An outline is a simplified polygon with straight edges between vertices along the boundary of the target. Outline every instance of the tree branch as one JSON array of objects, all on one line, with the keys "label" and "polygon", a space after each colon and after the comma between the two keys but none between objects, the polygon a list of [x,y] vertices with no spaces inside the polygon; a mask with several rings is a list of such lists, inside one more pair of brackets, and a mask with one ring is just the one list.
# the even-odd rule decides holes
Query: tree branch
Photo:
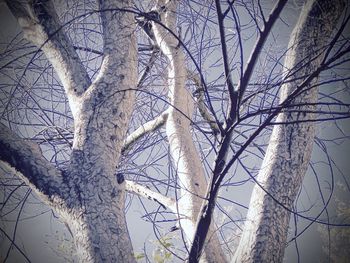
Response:
[{"label": "tree branch", "polygon": [[24,140],[14,133],[4,125],[0,123],[0,159],[6,164],[16,170],[15,174],[19,177],[45,202],[51,206],[60,203],[65,191],[66,191],[61,172],[56,169],[52,164],[45,159],[41,152],[39,147],[34,143]]},{"label": "tree branch", "polygon": [[73,116],[75,115],[75,102],[90,85],[91,81],[81,61],[72,44],[64,32],[54,8],[52,1],[44,1],[42,0],[36,1],[6,0],[7,5],[17,20],[22,29],[25,38],[34,44],[42,50],[55,69],[64,87],[69,100]]},{"label": "tree branch", "polygon": [[168,112],[164,111],[163,113],[154,119],[142,125],[127,137],[127,138],[122,149],[123,153],[130,149],[136,141],[140,139],[147,134],[156,130],[163,126],[166,122],[168,116]]},{"label": "tree branch", "polygon": [[244,71],[243,75],[238,84],[238,89],[239,95],[237,105],[233,104],[230,109],[230,113],[231,123],[228,124],[233,124],[235,120],[236,111],[240,101],[241,101],[247,87],[260,53],[263,47],[265,42],[269,35],[274,24],[279,17],[284,7],[288,0],[280,0],[274,7],[270,14],[268,19],[264,26],[263,30],[262,30],[258,39],[256,42],[252,52],[251,53]]},{"label": "tree branch", "polygon": [[[281,88],[279,97],[282,106],[290,104],[305,104],[305,106],[290,108],[285,108],[284,112],[275,111],[267,118],[268,124],[272,121],[273,115],[277,115],[276,122],[284,124],[274,126],[262,165],[253,190],[247,215],[247,219],[239,245],[234,256],[233,262],[261,262],[282,261],[285,249],[291,212],[295,213],[292,207],[303,181],[311,156],[315,132],[315,125],[306,121],[313,117],[316,106],[318,92],[317,88],[304,89],[311,86],[316,81],[321,69],[325,67],[326,62],[322,59],[325,55],[325,47],[342,11],[345,1],[315,0],[307,3],[304,7],[290,39],[288,52],[284,64],[285,69],[289,69],[299,65],[301,70],[296,74],[308,76],[305,80],[298,80],[294,82],[285,84]],[[316,59],[305,59],[316,55]]]},{"label": "tree branch", "polygon": [[210,113],[207,108],[204,101],[205,98],[204,93],[204,89],[199,75],[194,72],[187,70],[187,77],[188,79],[193,81],[197,88],[195,92],[195,96],[197,103],[198,109],[200,113],[203,118],[209,125],[215,135],[219,134],[220,130],[218,125],[215,120]]},{"label": "tree branch", "polygon": [[[240,94],[231,94],[235,96],[231,97],[230,96],[231,102],[225,133],[220,143],[220,148],[217,155],[214,166],[214,170],[206,194],[206,199],[204,200],[197,220],[195,236],[189,257],[189,262],[198,262],[202,252],[209,227],[211,223],[216,201],[216,199],[219,189],[218,178],[222,177],[221,174],[225,166],[226,161],[231,142],[233,130],[232,127],[238,117],[239,102],[248,84],[255,65],[265,41],[269,34],[275,21],[277,20],[283,8],[287,1],[285,0],[280,0],[275,6],[271,12],[268,20],[265,25],[265,26],[258,39],[249,59],[243,75],[239,82],[237,90]],[[221,7],[217,1],[218,7]],[[218,12],[222,12],[219,9]]]},{"label": "tree branch", "polygon": [[137,87],[140,88],[143,84],[147,76],[150,72],[160,52],[158,47],[154,47],[151,54],[150,58],[141,76],[138,81]]},{"label": "tree branch", "polygon": [[219,28],[221,43],[221,48],[223,61],[224,69],[224,73],[226,81],[229,94],[230,95],[231,107],[235,107],[234,111],[236,112],[237,103],[238,99],[238,92],[234,88],[233,82],[231,76],[231,72],[228,60],[228,55],[227,51],[226,38],[225,32],[224,21],[225,15],[222,13],[220,1],[219,0],[215,0]]},{"label": "tree branch", "polygon": [[[190,121],[192,117],[194,108],[192,97],[186,87],[187,73],[184,54],[179,47],[179,40],[176,36],[176,17],[178,1],[157,0],[157,6],[160,11],[160,19],[158,23],[152,22],[152,26],[157,44],[162,52],[167,58],[169,62],[168,79],[168,95],[170,104],[174,107],[169,107],[169,114],[166,126],[166,132],[169,143],[171,156],[174,161],[180,187],[180,191],[178,201],[178,213],[186,217],[179,220],[180,227],[184,232],[186,236],[184,240],[185,245],[192,246],[195,229],[195,223],[200,212],[201,205],[206,189],[207,183],[205,179],[205,174],[200,157],[193,141],[190,129]],[[202,258],[202,262],[227,262],[219,242],[214,225],[209,224],[207,230],[211,234],[205,247],[205,252]],[[160,21],[165,24],[161,25]]]},{"label": "tree branch", "polygon": [[125,180],[125,190],[131,193],[136,194],[150,200],[152,200],[158,203],[165,209],[167,208],[171,210],[172,212],[177,213],[176,201],[174,199],[167,197],[160,193],[155,192],[153,191],[147,187],[141,185],[129,180]]}]

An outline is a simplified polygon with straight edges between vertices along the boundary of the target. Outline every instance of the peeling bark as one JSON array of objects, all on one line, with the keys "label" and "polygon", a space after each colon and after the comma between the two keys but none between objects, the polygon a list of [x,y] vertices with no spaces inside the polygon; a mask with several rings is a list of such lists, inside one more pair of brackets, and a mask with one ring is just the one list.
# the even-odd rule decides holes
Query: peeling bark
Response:
[{"label": "peeling bark", "polygon": [[[297,194],[302,184],[311,156],[315,131],[315,124],[308,122],[298,122],[314,118],[312,113],[306,113],[315,110],[314,104],[317,100],[317,88],[311,88],[301,94],[293,100],[292,104],[310,105],[287,109],[278,115],[276,122],[292,122],[294,124],[278,125],[274,127],[262,166],[257,179],[259,184],[254,187],[250,203],[246,222],[239,245],[232,262],[282,262],[285,248],[290,217],[290,212],[277,203],[274,199],[278,200],[282,205],[291,210]],[[334,1],[326,0],[309,1],[304,7],[290,39],[289,48],[284,65],[288,72],[297,72],[290,78],[300,78],[299,80],[284,84],[281,88],[280,99],[282,103],[301,82],[309,75],[320,66],[331,34],[336,25],[345,3],[341,0]],[[308,86],[317,84],[316,80]]]}]

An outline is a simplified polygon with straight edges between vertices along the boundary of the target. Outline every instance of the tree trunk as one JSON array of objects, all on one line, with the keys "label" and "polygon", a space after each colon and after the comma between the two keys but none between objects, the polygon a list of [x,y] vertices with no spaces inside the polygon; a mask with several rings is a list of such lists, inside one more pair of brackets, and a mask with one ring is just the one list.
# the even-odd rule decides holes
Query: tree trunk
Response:
[{"label": "tree trunk", "polygon": [[[281,124],[274,127],[262,166],[257,179],[259,184],[255,185],[251,198],[245,226],[243,230],[240,242],[232,262],[282,262],[286,245],[290,216],[293,204],[299,191],[311,157],[312,150],[315,133],[315,126],[313,122],[302,122],[313,118],[313,114],[308,112],[315,110],[314,104],[306,106],[295,106],[285,110],[277,116],[276,122]],[[280,101],[283,102],[307,77],[321,65],[327,46],[327,42],[336,25],[345,3],[341,0],[334,1],[326,0],[309,1],[303,9],[290,39],[289,48],[284,65],[287,71],[296,73],[285,77],[292,79],[300,79],[283,85],[280,92]],[[315,80],[309,87],[293,100],[290,104],[311,104],[317,102],[317,88],[311,86],[316,84]]]},{"label": "tree trunk", "polygon": [[[101,15],[103,32],[104,50],[101,68],[94,82],[92,84],[72,45],[60,27],[52,2],[48,1],[32,1],[24,2],[15,0],[6,2],[22,27],[25,37],[34,44],[41,48],[55,69],[65,89],[74,118],[74,138],[70,162],[62,177],[62,189],[58,195],[64,200],[64,204],[52,205],[69,227],[73,235],[79,260],[83,262],[135,262],[131,242],[126,225],[124,208],[125,184],[118,184],[114,173],[118,164],[135,100],[135,90],[137,83],[137,53],[134,17],[132,13],[118,10],[132,7],[132,0],[107,0],[101,1],[100,6],[102,10]],[[38,180],[29,178],[31,188],[39,188],[37,192],[51,194],[44,189],[46,184],[38,184]],[[41,176],[34,173],[34,177]],[[28,176],[24,170],[24,176]]]},{"label": "tree trunk", "polygon": [[[161,10],[162,5],[166,7],[165,12],[161,14],[161,20],[167,28],[166,29],[154,22],[154,29],[156,40],[162,52],[169,59],[168,81],[170,106],[168,110],[168,117],[166,123],[166,132],[169,142],[170,148],[170,152],[174,162],[180,188],[180,193],[178,197],[178,211],[180,227],[184,232],[187,239],[186,246],[190,249],[195,232],[196,222],[207,187],[207,183],[205,179],[205,175],[199,155],[193,141],[190,131],[190,126],[194,108],[194,102],[192,96],[186,88],[187,72],[184,54],[177,39],[171,33],[177,34],[176,25],[176,9],[177,5],[176,1],[158,1],[157,7]],[[212,224],[209,231],[208,240],[205,249],[205,255],[202,256],[201,262],[227,262],[223,252],[215,230],[214,224]]]}]

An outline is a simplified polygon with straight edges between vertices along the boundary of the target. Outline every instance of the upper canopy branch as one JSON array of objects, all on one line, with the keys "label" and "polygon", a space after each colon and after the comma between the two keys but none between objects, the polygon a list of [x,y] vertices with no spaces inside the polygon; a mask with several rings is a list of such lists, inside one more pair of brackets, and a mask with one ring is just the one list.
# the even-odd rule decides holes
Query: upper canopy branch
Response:
[{"label": "upper canopy branch", "polygon": [[233,123],[234,123],[237,118],[237,112],[238,108],[250,79],[253,73],[254,68],[257,61],[258,61],[259,55],[263,47],[265,42],[269,35],[274,24],[277,20],[282,12],[283,8],[287,2],[287,0],[280,0],[275,6],[271,12],[267,21],[264,25],[263,29],[260,33],[260,35],[251,53],[245,68],[242,76],[238,84],[237,89],[239,96],[237,97],[237,101],[231,101],[231,105],[228,119],[228,130]]},{"label": "upper canopy branch", "polygon": [[52,1],[46,1],[40,0],[32,1],[10,0],[6,0],[7,5],[17,20],[22,29],[25,38],[40,48],[51,63],[56,71],[64,87],[68,97],[73,115],[75,115],[75,109],[74,104],[77,99],[91,84],[88,74],[75,50],[73,45],[65,33],[62,26],[61,26]]}]

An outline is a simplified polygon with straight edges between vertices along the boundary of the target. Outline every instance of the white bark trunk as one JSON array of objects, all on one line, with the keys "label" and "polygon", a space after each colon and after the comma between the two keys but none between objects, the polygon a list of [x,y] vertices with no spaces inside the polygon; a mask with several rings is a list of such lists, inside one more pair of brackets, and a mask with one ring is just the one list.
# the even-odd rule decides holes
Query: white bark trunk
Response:
[{"label": "white bark trunk", "polygon": [[[291,209],[301,185],[309,163],[312,151],[315,128],[314,123],[309,122],[278,125],[274,126],[268,148],[257,180],[264,189],[287,208]],[[284,65],[287,71],[300,70],[290,78],[302,78],[298,80],[281,86],[280,100],[282,103],[301,82],[312,72],[320,66],[327,43],[341,13],[344,5],[343,1],[318,0],[309,2],[303,9],[290,40],[289,48]],[[290,212],[280,205],[256,184],[253,190],[245,225],[239,245],[232,262],[282,262],[285,249],[290,216]],[[313,114],[302,112],[315,110],[315,106],[310,105],[288,108],[278,115],[276,122],[295,122],[313,119]],[[317,99],[317,87],[304,92],[293,100],[293,104],[315,103]]]},{"label": "white bark trunk", "polygon": [[[180,187],[180,194],[178,198],[178,212],[180,220],[179,223],[187,238],[187,245],[189,250],[194,237],[196,222],[207,187],[207,183],[205,179],[205,175],[199,155],[194,144],[190,130],[190,125],[194,108],[192,96],[186,88],[185,84],[187,77],[187,73],[184,54],[181,49],[179,42],[169,31],[156,23],[152,23],[157,43],[163,54],[169,59],[168,80],[168,84],[169,90],[168,94],[170,106],[166,123],[166,131],[169,142],[171,155],[174,162],[178,178],[178,183]],[[205,254],[201,257],[201,262],[227,262],[216,234],[214,224],[212,224],[209,231],[207,244],[205,246]],[[163,1],[158,1],[157,7],[165,7],[164,13],[161,13],[161,21],[167,28],[176,34],[176,17],[177,1]]]},{"label": "white bark trunk", "polygon": [[[115,176],[115,168],[118,163],[135,99],[134,89],[137,84],[137,57],[136,40],[134,34],[133,17],[131,13],[116,11],[101,12],[103,29],[104,45],[104,57],[100,71],[95,81],[83,95],[77,113],[78,118],[75,123],[75,133],[69,175],[70,186],[76,197],[72,201],[72,206],[77,208],[71,229],[75,236],[75,242],[80,254],[79,258],[83,262],[134,262],[131,243],[126,225],[124,207],[124,184],[118,185]],[[101,9],[127,8],[132,6],[131,1],[106,1],[101,1]]]}]

